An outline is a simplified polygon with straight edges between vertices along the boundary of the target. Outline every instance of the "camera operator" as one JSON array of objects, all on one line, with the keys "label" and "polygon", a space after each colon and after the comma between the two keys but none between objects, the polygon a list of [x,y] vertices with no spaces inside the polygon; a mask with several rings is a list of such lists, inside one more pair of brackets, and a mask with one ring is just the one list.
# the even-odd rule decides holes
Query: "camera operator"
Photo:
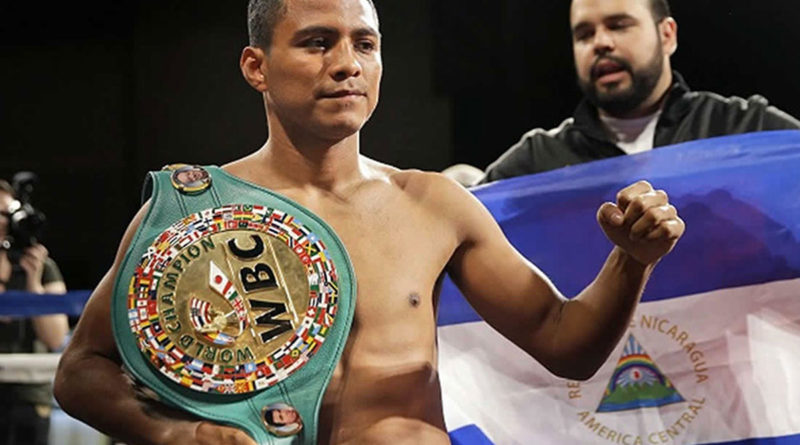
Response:
[{"label": "camera operator", "polygon": [[[47,249],[34,239],[22,241],[16,240],[16,250],[14,243],[10,243],[11,214],[19,203],[15,198],[15,190],[5,181],[0,179],[0,293],[10,290],[17,290],[40,294],[60,294],[66,292],[66,286],[55,262],[49,258]],[[0,416],[0,444],[47,444],[52,395],[51,384],[13,383],[0,383],[0,391],[3,395],[3,412]],[[68,330],[68,321],[65,314],[54,314],[31,317],[27,319],[0,317],[0,353],[27,353],[60,351],[64,346]]]}]

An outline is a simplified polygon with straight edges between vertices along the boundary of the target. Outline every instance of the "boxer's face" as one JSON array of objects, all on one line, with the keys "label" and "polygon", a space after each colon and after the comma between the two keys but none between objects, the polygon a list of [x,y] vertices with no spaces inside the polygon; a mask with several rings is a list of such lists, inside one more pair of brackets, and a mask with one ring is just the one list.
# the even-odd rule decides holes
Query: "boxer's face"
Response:
[{"label": "boxer's face", "polygon": [[625,112],[635,108],[648,98],[663,76],[668,73],[669,57],[674,51],[676,43],[669,27],[665,28],[668,19],[655,23],[647,0],[573,0],[570,17],[573,40],[574,58],[579,85],[588,98],[598,107],[615,112]]},{"label": "boxer's face", "polygon": [[263,64],[268,112],[279,119],[282,125],[311,133],[326,139],[342,139],[358,131],[368,119],[377,105],[382,68],[377,17],[370,3],[365,0],[286,0],[287,13],[274,29],[272,44]]}]

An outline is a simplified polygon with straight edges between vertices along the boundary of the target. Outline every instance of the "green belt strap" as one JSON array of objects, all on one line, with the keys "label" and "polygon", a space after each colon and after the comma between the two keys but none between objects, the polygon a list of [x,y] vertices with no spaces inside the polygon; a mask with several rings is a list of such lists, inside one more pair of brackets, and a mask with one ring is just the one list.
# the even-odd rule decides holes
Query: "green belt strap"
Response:
[{"label": "green belt strap", "polygon": [[[316,444],[319,413],[322,397],[346,343],[355,308],[356,284],[353,268],[344,246],[332,229],[309,210],[276,193],[246,182],[213,165],[204,168],[210,178],[210,187],[200,191],[178,191],[172,171],[151,172],[152,195],[147,213],[138,229],[116,277],[112,302],[112,325],[117,345],[125,365],[135,378],[158,394],[163,401],[211,421],[238,427],[246,431],[260,444]],[[191,375],[202,376],[207,369],[201,370],[202,361],[186,362],[174,361],[173,347],[183,350],[225,351],[224,338],[218,337],[219,344],[210,343],[213,336],[189,346],[177,340],[165,343],[173,312],[159,308],[147,321],[137,315],[147,310],[145,299],[135,300],[130,295],[148,296],[155,308],[156,300],[172,302],[171,297],[164,297],[164,286],[172,286],[181,277],[176,270],[183,270],[173,262],[170,268],[159,269],[153,253],[170,242],[182,250],[185,259],[190,260],[186,252],[199,253],[199,246],[186,251],[192,240],[167,239],[163,234],[180,226],[205,227],[212,213],[236,219],[240,213],[252,221],[256,212],[273,212],[272,227],[278,227],[281,242],[310,262],[303,248],[324,247],[316,250],[316,258],[324,258],[327,265],[335,265],[335,274],[320,281],[319,290],[332,298],[326,317],[333,320],[331,328],[308,324],[302,329],[295,323],[288,334],[297,340],[290,345],[281,343],[284,352],[291,351],[291,357],[313,350],[308,361],[298,360],[298,364],[288,375],[281,371],[283,364],[275,355],[250,359],[235,356],[232,347],[224,356],[252,371],[255,364],[268,365],[275,372],[271,381],[261,379],[261,384],[241,381],[254,386],[248,391],[222,394],[219,386],[212,392],[194,389],[203,383],[198,379],[192,383]],[[302,420],[302,430],[294,436],[282,437],[264,427],[263,409],[267,406],[281,406],[285,404],[295,409]],[[180,383],[157,368],[166,355],[174,367],[190,376]],[[232,278],[236,289],[227,294],[233,308],[236,295],[246,295],[248,290],[243,288],[244,275]],[[298,228],[305,230],[302,247],[285,234],[302,235]],[[188,306],[175,303],[176,311],[184,310],[183,320],[188,320]],[[311,275],[318,263],[303,262]],[[309,278],[312,300],[317,282]],[[240,326],[254,326],[250,316],[249,325],[240,318]],[[246,229],[247,222],[238,221],[239,227]],[[279,222],[274,215],[288,215]],[[152,274],[152,266],[156,264],[159,273]],[[151,353],[144,352],[145,344],[149,344]],[[303,307],[294,313],[303,316]],[[307,240],[320,240],[312,246]],[[251,307],[242,313],[253,313]],[[156,290],[163,296],[156,299]],[[326,271],[312,276],[321,277]]]}]

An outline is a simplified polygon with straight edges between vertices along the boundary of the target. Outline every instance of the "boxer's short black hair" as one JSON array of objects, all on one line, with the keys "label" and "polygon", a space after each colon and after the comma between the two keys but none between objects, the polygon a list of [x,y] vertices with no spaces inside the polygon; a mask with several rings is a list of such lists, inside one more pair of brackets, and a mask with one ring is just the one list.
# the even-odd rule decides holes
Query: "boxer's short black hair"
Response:
[{"label": "boxer's short black hair", "polygon": [[249,40],[250,45],[258,47],[267,50],[270,46],[274,29],[278,22],[282,19],[286,12],[286,3],[282,0],[249,0],[247,16]]},{"label": "boxer's short black hair", "polygon": [[[263,50],[268,51],[270,47],[273,35],[274,29],[286,13],[287,9],[285,0],[249,0],[247,16],[249,40],[249,44],[263,49]],[[368,0],[370,4],[375,12],[377,19],[377,12],[374,4],[372,0]]]}]

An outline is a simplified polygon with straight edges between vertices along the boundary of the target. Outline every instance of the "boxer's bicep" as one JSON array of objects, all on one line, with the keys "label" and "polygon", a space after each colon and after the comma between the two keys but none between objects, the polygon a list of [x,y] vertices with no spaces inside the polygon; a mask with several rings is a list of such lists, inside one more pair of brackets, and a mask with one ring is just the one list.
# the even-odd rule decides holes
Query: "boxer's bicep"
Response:
[{"label": "boxer's bicep", "polygon": [[453,208],[458,212],[454,217],[460,233],[460,243],[448,265],[448,271],[455,283],[478,313],[493,327],[516,344],[538,359],[546,360],[557,325],[557,316],[565,300],[545,275],[525,258],[511,245],[490,213],[473,197],[465,192],[466,197],[456,196],[452,199],[459,204]]}]

